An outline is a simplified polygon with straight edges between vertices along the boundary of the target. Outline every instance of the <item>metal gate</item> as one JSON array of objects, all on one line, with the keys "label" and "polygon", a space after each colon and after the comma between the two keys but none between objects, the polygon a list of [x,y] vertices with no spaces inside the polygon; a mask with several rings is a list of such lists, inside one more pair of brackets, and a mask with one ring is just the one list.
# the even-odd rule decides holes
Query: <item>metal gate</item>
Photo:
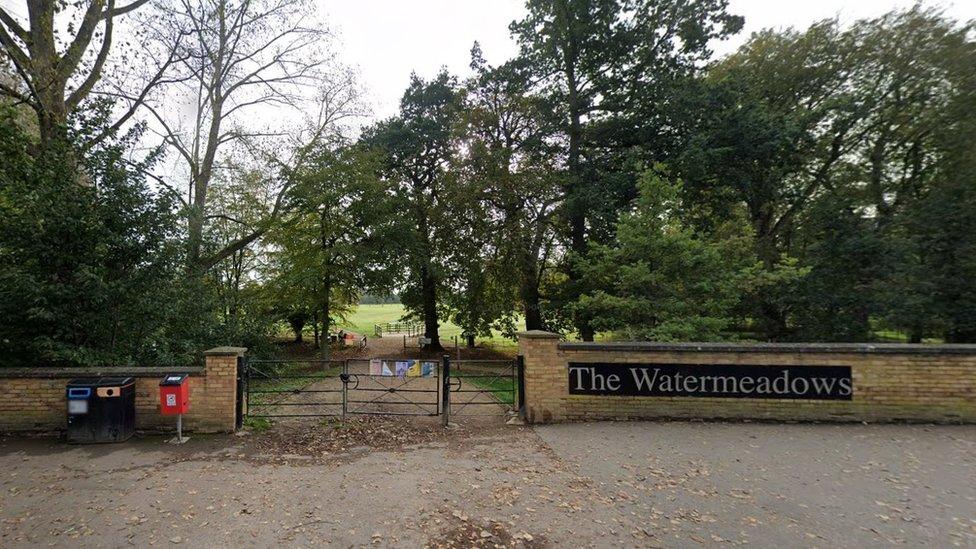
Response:
[{"label": "metal gate", "polygon": [[248,360],[240,365],[243,375],[239,382],[243,416],[254,418],[286,418],[361,415],[411,416],[443,416],[446,423],[451,415],[456,418],[510,414],[522,409],[523,382],[521,357],[517,360],[470,360],[452,361],[447,355],[442,360],[394,358],[383,359],[317,360]]},{"label": "metal gate", "polygon": [[496,416],[504,414],[515,414],[520,408],[520,362],[516,360],[458,360],[450,362],[449,381],[449,413],[452,418],[462,418],[468,416]]},{"label": "metal gate", "polygon": [[360,360],[352,359],[347,361],[347,368],[343,378],[345,382],[345,413],[355,415],[436,416],[441,414],[442,404],[441,386],[442,362],[437,360],[413,359],[378,359]]},{"label": "metal gate", "polygon": [[257,360],[251,359],[246,362],[244,383],[245,403],[245,416],[255,418],[316,417],[342,415],[344,404],[344,385],[341,377],[346,367],[345,361],[307,360]]}]

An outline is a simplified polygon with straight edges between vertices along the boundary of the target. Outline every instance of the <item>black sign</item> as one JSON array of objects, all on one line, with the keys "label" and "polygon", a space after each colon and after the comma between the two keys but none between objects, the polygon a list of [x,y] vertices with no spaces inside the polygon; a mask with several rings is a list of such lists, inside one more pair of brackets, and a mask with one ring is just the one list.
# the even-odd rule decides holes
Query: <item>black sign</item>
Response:
[{"label": "black sign", "polygon": [[698,397],[778,399],[852,400],[853,387],[850,366],[794,366],[649,363],[645,364],[611,363],[580,363],[570,362],[568,371],[569,393],[579,395]]}]

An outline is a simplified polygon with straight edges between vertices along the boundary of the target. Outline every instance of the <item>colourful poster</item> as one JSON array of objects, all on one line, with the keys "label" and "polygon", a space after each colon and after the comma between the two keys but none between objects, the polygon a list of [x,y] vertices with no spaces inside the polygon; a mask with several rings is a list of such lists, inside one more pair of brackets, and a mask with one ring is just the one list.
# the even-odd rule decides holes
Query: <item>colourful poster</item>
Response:
[{"label": "colourful poster", "polygon": [[437,362],[423,362],[421,368],[423,377],[431,377],[436,376],[437,370]]},{"label": "colourful poster", "polygon": [[404,378],[406,377],[407,372],[410,367],[411,363],[410,361],[397,361],[395,364],[397,377]]},{"label": "colourful poster", "polygon": [[381,360],[377,359],[371,359],[369,366],[369,375],[383,375],[383,364]]},{"label": "colourful poster", "polygon": [[408,370],[407,375],[411,377],[421,377],[421,365],[419,361],[410,361],[411,365]]},{"label": "colourful poster", "polygon": [[387,362],[383,361],[382,366],[382,370],[381,375],[386,376],[391,376],[395,375],[393,373],[388,366]]}]

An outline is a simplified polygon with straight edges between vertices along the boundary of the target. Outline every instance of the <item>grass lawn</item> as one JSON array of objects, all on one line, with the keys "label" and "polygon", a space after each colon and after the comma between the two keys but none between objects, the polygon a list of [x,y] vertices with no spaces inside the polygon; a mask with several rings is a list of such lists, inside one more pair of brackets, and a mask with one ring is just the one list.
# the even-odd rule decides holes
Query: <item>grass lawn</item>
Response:
[{"label": "grass lawn", "polygon": [[[402,304],[364,304],[358,306],[339,327],[351,331],[372,336],[374,332],[374,325],[400,321],[405,312]],[[440,327],[440,336],[445,347],[453,346],[452,337],[456,336],[460,339],[461,329],[449,321],[442,319]],[[486,344],[493,347],[510,348],[517,347],[515,342],[502,336],[500,332],[494,332],[492,338],[478,338],[478,344]],[[874,333],[881,342],[908,342],[907,334],[889,330],[875,329]],[[597,333],[595,341],[612,341],[616,339],[612,333]],[[923,343],[941,343],[941,340],[926,338]],[[567,334],[569,340],[575,339],[574,334]],[[459,345],[463,345],[463,341],[459,341]]]},{"label": "grass lawn", "polygon": [[517,390],[515,381],[510,374],[497,377],[480,375],[468,376],[462,374],[458,376],[463,380],[468,381],[482,389],[491,392],[500,403],[507,405],[513,405],[515,401]]},{"label": "grass lawn", "polygon": [[[373,336],[375,324],[400,321],[405,313],[402,304],[364,304],[359,306],[347,317],[345,322],[340,324],[340,328],[369,336]],[[441,320],[439,332],[442,342],[445,347],[453,343],[452,337],[456,336],[460,338],[462,329],[447,320]],[[500,332],[495,332],[491,338],[478,338],[478,343],[487,343],[499,347],[515,347],[515,342],[502,336]]]}]

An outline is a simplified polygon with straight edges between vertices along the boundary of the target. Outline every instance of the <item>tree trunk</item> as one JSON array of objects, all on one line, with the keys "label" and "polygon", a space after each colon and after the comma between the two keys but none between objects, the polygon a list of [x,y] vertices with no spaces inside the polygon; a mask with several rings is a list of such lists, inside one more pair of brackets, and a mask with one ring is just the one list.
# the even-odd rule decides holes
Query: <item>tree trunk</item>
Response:
[{"label": "tree trunk", "polygon": [[313,328],[314,346],[316,349],[320,348],[321,343],[318,319],[318,312],[313,314],[312,322]]},{"label": "tree trunk", "polygon": [[192,273],[196,273],[199,271],[203,238],[204,218],[204,205],[195,203],[188,210],[187,226],[188,230],[187,251],[187,262],[188,270]]},{"label": "tree trunk", "polygon": [[438,316],[436,304],[436,282],[434,278],[430,273],[428,268],[425,264],[421,271],[422,293],[422,305],[425,328],[424,336],[430,340],[427,349],[434,351],[442,351],[443,349],[439,337],[439,329]]},{"label": "tree trunk", "polygon": [[[585,217],[581,186],[583,181],[579,160],[579,142],[581,138],[581,127],[578,115],[574,114],[570,126],[569,138],[570,142],[569,148],[570,186],[567,192],[567,199],[569,203],[570,249],[577,257],[581,257],[586,253],[587,247],[585,228]],[[577,316],[575,323],[580,339],[584,341],[594,341],[594,331],[588,319]],[[571,265],[568,272],[570,283],[579,283],[581,276],[576,268]]]},{"label": "tree trunk", "polygon": [[468,334],[465,334],[467,348],[472,349],[475,347],[475,335],[471,333],[466,333]]},{"label": "tree trunk", "polygon": [[[755,232],[755,245],[758,258],[762,261],[764,270],[771,272],[775,269],[780,259],[775,235],[772,231],[772,215],[761,208],[754,210],[752,222]],[[788,333],[786,314],[773,300],[773,296],[763,292],[758,297],[761,329],[766,339],[772,341],[782,340]]]},{"label": "tree trunk", "polygon": [[330,298],[331,285],[327,276],[323,283],[323,291],[325,295],[322,304],[322,337],[325,343],[320,348],[320,353],[323,360],[328,360],[330,356],[331,346],[331,339],[329,331],[330,327]]},{"label": "tree trunk", "polygon": [[[38,117],[40,144],[41,149],[45,151],[56,150],[58,145],[67,145],[69,142],[67,128],[67,113],[64,109],[63,98],[55,97],[44,102],[42,109]],[[42,98],[50,94],[41,94]]]},{"label": "tree trunk", "polygon": [[[579,95],[579,84],[576,73],[576,51],[571,35],[563,45],[564,72],[567,80],[569,117],[568,136],[568,165],[570,178],[566,194],[570,235],[570,250],[578,256],[585,254],[587,246],[585,230],[586,220],[582,186],[584,181],[581,163],[582,124],[581,117],[582,104]],[[594,341],[594,331],[588,319],[577,316],[575,323],[580,338],[584,341]],[[578,283],[581,276],[575,268],[570,266],[567,274],[571,283]]]},{"label": "tree trunk", "polygon": [[55,16],[59,8],[58,3],[50,1],[28,1],[30,43],[27,45],[30,56],[26,69],[30,71],[29,81],[35,91],[36,107],[41,151],[50,151],[56,147],[68,144],[68,109],[64,99],[69,75],[63,69],[61,64],[69,62],[58,51],[59,43],[54,31]]},{"label": "tree trunk", "polygon": [[529,255],[523,262],[520,287],[520,296],[523,303],[526,330],[544,330],[545,328],[542,318],[539,289],[538,284],[538,275],[535,263]]},{"label": "tree trunk", "polygon": [[303,330],[306,323],[306,318],[304,314],[294,314],[288,318],[289,323],[295,335],[294,342],[298,344],[303,343]]},{"label": "tree trunk", "polygon": [[323,254],[323,264],[322,289],[323,299],[322,306],[323,324],[322,333],[326,343],[321,348],[321,352],[323,360],[328,360],[331,349],[331,338],[329,332],[330,323],[331,282],[330,271],[329,273],[330,264],[328,253],[330,249],[327,234],[328,209],[326,208],[321,212],[320,219],[320,224],[321,250]]}]

